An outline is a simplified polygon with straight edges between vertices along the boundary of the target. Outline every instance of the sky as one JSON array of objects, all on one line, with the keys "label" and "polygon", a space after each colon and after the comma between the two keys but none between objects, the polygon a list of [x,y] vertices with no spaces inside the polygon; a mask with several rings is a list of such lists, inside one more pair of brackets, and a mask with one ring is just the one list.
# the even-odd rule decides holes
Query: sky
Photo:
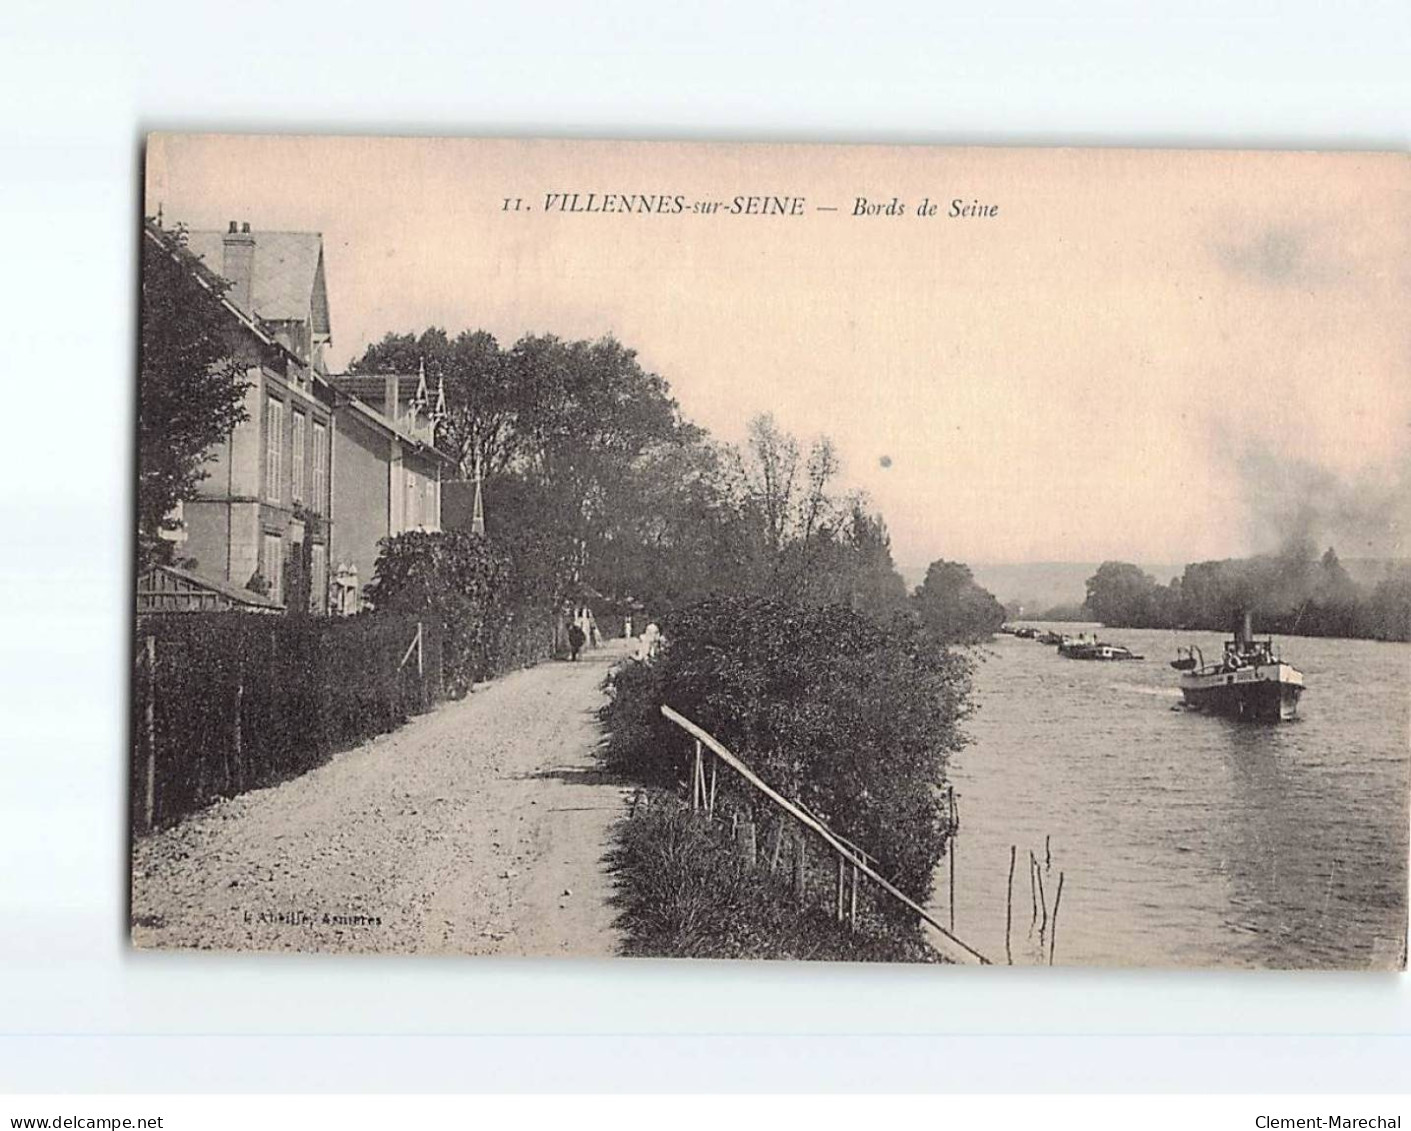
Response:
[{"label": "sky", "polygon": [[[897,562],[1190,561],[1272,549],[1292,532],[1335,542],[1344,557],[1411,556],[1404,532],[1411,524],[1411,164],[1404,155],[707,144],[155,135],[148,144],[145,211],[194,228],[224,228],[232,218],[260,229],[322,232],[337,369],[389,331],[487,329],[507,346],[524,333],[617,337],[669,382],[686,415],[725,441],[741,441],[749,417],[764,411],[802,439],[828,434],[842,456],[847,487],[863,490],[888,521]],[[603,211],[607,194],[667,197],[668,212]],[[775,214],[731,213],[735,198],[775,198]],[[855,215],[858,199],[906,206],[904,215]],[[950,216],[954,200],[994,214]],[[693,213],[695,202],[724,204],[712,214]]]}]

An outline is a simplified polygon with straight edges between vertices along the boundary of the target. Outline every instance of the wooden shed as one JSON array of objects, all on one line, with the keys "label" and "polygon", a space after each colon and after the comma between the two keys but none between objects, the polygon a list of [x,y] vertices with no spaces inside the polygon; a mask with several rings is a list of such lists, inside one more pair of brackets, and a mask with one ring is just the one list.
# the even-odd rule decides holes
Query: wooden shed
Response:
[{"label": "wooden shed", "polygon": [[284,613],[284,606],[271,598],[217,579],[208,578],[196,573],[170,565],[155,565],[142,572],[137,581],[136,614],[233,611],[260,613]]}]

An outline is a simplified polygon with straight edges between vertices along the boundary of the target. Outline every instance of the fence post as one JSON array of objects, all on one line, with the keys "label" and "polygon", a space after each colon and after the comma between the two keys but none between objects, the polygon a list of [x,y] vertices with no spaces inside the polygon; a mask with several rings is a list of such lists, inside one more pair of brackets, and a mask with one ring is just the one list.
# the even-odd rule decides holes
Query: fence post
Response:
[{"label": "fence post", "polygon": [[951,833],[948,846],[949,866],[949,926],[952,932],[955,930],[955,895],[956,873],[956,849],[958,825],[958,814],[955,798],[954,785],[949,787],[949,797],[951,822]]},{"label": "fence post", "polygon": [[1005,944],[1007,961],[1009,965],[1013,965],[1011,946],[1013,883],[1017,851],[1017,846],[1012,844],[1008,875],[1006,910],[1006,925]]},{"label": "fence post", "polygon": [[851,926],[856,930],[858,917],[858,891],[860,870],[854,865],[851,870],[851,897],[850,918]]},{"label": "fence post", "polygon": [[1056,944],[1056,930],[1064,880],[1064,874],[1061,870],[1060,874],[1053,913],[1049,931],[1049,948],[1048,965],[1052,966],[1054,962],[1054,955]]},{"label": "fence post", "polygon": [[699,808],[701,799],[702,755],[702,743],[697,739],[694,744],[694,748],[691,771],[691,808],[694,812]]},{"label": "fence post", "polygon": [[752,816],[748,816],[739,824],[738,846],[742,858],[749,866],[754,867],[757,861],[756,827]]},{"label": "fence post", "polygon": [[145,640],[145,656],[147,672],[147,700],[145,708],[145,724],[147,752],[146,763],[144,807],[144,828],[149,833],[154,826],[155,798],[156,743],[155,702],[157,686],[156,671],[156,636],[149,633]]},{"label": "fence post", "polygon": [[837,874],[835,917],[840,923],[844,916],[845,860],[840,854],[837,863]]}]

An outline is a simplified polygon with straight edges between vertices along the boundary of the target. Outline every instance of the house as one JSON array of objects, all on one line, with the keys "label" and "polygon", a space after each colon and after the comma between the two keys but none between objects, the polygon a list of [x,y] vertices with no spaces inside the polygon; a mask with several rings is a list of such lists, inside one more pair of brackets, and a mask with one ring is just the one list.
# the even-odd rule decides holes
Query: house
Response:
[{"label": "house", "polygon": [[[190,231],[185,244],[193,270],[222,277],[230,283],[222,301],[231,317],[231,349],[244,367],[246,420],[210,452],[197,498],[181,504],[176,571],[164,566],[139,578],[140,604],[146,611],[213,608],[268,609],[305,601],[311,612],[349,614],[365,607],[364,589],[372,579],[381,539],[410,530],[440,531],[441,482],[455,462],[437,449],[420,376],[329,376],[324,362],[331,332],[322,238],[320,233],[255,230],[232,221],[226,231]],[[145,236],[181,255],[172,235],[149,221]]]},{"label": "house", "polygon": [[418,376],[340,374],[330,378],[337,392],[334,439],[334,509],[337,517],[332,584],[332,612],[353,613],[365,606],[364,588],[371,581],[381,539],[414,530],[440,532],[442,484],[454,468],[454,460],[434,446],[434,425],[426,405],[424,381]]},{"label": "house", "polygon": [[[197,497],[181,505],[182,530],[175,555],[183,574],[165,578],[164,608],[183,607],[174,594],[209,584],[205,598],[191,597],[186,607],[220,606],[220,596],[248,589],[287,609],[297,599],[317,613],[327,610],[331,527],[334,390],[323,369],[323,352],[331,340],[321,235],[317,233],[253,231],[232,221],[226,231],[190,231],[185,248],[193,271],[220,276],[230,283],[222,302],[230,316],[231,351],[244,369],[246,420],[210,452]],[[178,255],[183,254],[173,234],[148,221],[143,236]],[[158,580],[142,578],[150,589]]]}]

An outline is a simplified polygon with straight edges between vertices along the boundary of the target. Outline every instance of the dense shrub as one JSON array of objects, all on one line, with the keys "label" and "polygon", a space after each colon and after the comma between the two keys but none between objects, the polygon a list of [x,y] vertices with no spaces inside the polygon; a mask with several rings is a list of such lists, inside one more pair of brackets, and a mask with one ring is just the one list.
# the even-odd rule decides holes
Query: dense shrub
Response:
[{"label": "dense shrub", "polygon": [[[625,935],[624,953],[639,956],[652,956],[860,961],[937,961],[937,956],[911,931],[869,907],[858,930],[837,921],[818,900],[800,907],[783,870],[776,876],[747,865],[732,846],[724,828],[696,816],[672,796],[662,795],[620,825],[610,861],[617,879],[618,925]],[[817,854],[822,870],[831,876],[832,858]]]},{"label": "dense shrub", "polygon": [[[664,702],[705,728],[753,767],[764,780],[872,855],[883,873],[919,903],[926,900],[950,831],[940,796],[948,755],[962,744],[958,723],[965,709],[969,685],[969,661],[943,648],[913,620],[900,616],[883,625],[842,606],[804,606],[767,598],[715,598],[681,610],[666,620],[666,646],[655,663],[628,665],[613,677],[604,717],[611,734],[604,756],[617,770],[641,780],[668,785],[684,777],[690,742],[658,713]],[[757,802],[752,790],[726,772],[720,786],[747,810]]]},{"label": "dense shrub", "polygon": [[[213,800],[296,776],[325,761],[332,752],[397,727],[413,714],[427,709],[441,694],[441,647],[437,626],[423,622],[421,660],[400,664],[417,633],[417,618],[382,614],[337,620],[229,613],[155,615],[139,619],[135,648],[132,732],[132,810],[137,828],[144,826],[148,752],[154,756],[154,825],[168,824]],[[151,669],[147,663],[149,637],[156,660]]]}]

